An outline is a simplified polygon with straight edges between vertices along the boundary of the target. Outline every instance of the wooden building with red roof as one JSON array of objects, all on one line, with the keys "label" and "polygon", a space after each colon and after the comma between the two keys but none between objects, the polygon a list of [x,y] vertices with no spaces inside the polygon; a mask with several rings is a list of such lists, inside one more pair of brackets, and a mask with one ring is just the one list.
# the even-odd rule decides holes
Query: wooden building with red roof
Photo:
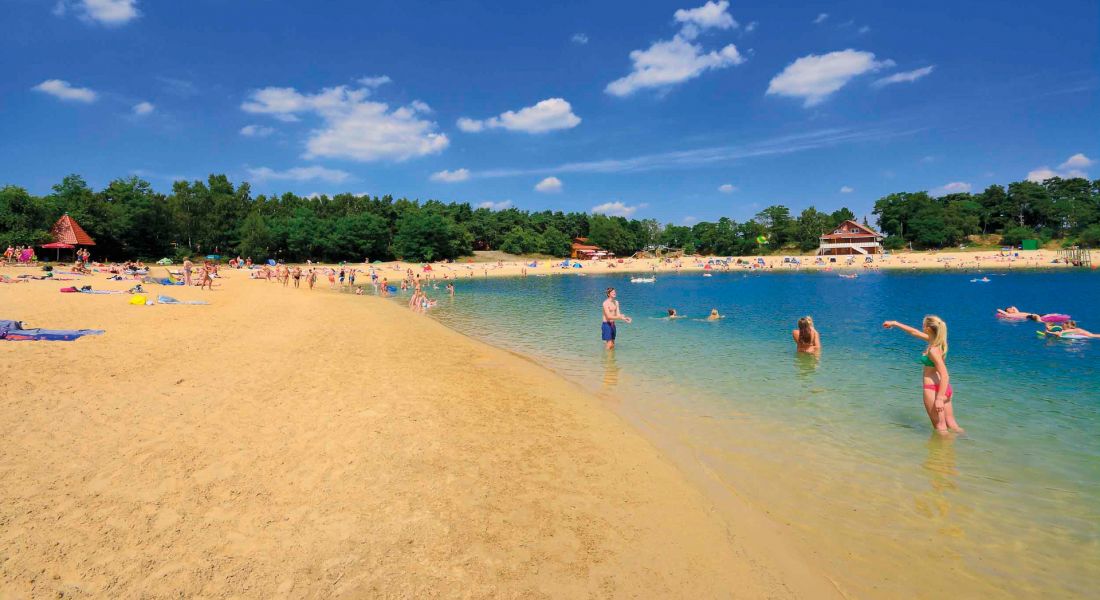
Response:
[{"label": "wooden building with red roof", "polygon": [[606,251],[598,246],[590,244],[588,238],[578,237],[573,240],[571,251],[571,258],[576,259],[590,259],[608,257],[613,256],[613,253]]},{"label": "wooden building with red roof", "polygon": [[94,246],[95,242],[79,224],[76,220],[71,217],[66,213],[54,224],[50,231],[51,236],[56,243],[68,244],[74,246]]},{"label": "wooden building with red roof", "polygon": [[821,236],[817,255],[865,255],[878,254],[882,252],[881,240],[885,236],[854,220],[846,220],[835,228],[832,232]]}]

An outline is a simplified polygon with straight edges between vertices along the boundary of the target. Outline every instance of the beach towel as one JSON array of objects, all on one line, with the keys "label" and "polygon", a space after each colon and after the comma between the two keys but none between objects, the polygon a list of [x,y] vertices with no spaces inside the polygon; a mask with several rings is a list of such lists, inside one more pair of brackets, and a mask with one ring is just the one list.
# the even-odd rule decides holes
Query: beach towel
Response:
[{"label": "beach towel", "polygon": [[134,305],[146,305],[146,300],[145,296],[138,294],[134,294],[129,301],[129,304]]},{"label": "beach towel", "polygon": [[207,305],[208,301],[199,300],[185,301],[181,301],[174,298],[162,295],[158,295],[157,300],[158,304],[170,304],[193,305]]},{"label": "beach towel", "polygon": [[23,329],[23,322],[8,320],[0,320],[0,340],[11,341],[71,341],[86,335],[98,335],[103,334],[105,330],[94,330],[90,329],[74,330]]}]

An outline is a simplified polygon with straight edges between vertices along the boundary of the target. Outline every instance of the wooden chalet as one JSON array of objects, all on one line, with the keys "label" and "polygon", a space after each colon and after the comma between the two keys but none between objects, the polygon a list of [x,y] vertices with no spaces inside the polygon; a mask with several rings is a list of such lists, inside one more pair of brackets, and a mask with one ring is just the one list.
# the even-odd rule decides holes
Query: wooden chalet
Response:
[{"label": "wooden chalet", "polygon": [[817,255],[863,255],[880,254],[882,250],[881,242],[883,235],[854,220],[846,220],[838,226],[830,233],[821,235]]}]

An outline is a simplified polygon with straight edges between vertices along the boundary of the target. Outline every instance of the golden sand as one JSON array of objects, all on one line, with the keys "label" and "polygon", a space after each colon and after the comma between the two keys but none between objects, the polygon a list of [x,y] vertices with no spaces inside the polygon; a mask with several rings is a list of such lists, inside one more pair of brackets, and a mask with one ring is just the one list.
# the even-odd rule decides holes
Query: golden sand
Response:
[{"label": "golden sand", "polygon": [[[249,280],[244,271],[228,271],[214,291],[146,286],[182,300],[207,299],[210,306],[130,306],[126,295],[59,294],[60,286],[91,284],[97,289],[126,289],[131,282],[108,282],[99,274],[75,282],[45,281],[0,285],[0,318],[22,320],[30,327],[106,329],[105,335],[68,342],[0,342],[0,597],[206,597],[210,598],[395,597],[744,597],[836,597],[830,581],[773,533],[766,518],[749,509],[728,520],[663,455],[599,401],[534,363],[462,336],[391,301]],[[6,267],[0,273],[14,275],[39,271]]]},{"label": "golden sand", "polygon": [[[887,270],[969,270],[998,271],[1018,269],[1059,269],[1071,266],[1057,261],[1057,252],[1048,250],[1016,251],[1007,256],[995,251],[921,252],[898,252],[885,256],[876,256],[872,263],[865,262],[865,256],[845,257],[820,257],[821,264],[815,262],[819,257],[806,255],[733,257],[729,270],[757,268],[769,271],[835,271],[849,273],[876,269]],[[441,280],[445,274],[449,278],[503,277],[547,275],[582,275],[619,272],[649,274],[653,273],[694,272],[707,270],[711,257],[685,257],[667,260],[630,258],[593,261],[569,261],[570,266],[562,267],[562,259],[538,259],[490,261],[461,260],[455,263],[432,263],[431,275]],[[420,263],[390,262],[376,265],[350,264],[361,271],[373,267],[380,276],[387,276],[392,283],[403,278],[406,270],[428,277]],[[797,259],[801,264],[785,262],[785,258]],[[579,262],[583,267],[575,270],[571,265]],[[727,268],[710,264],[710,270]],[[367,279],[360,277],[357,284],[365,284]],[[735,264],[738,259],[744,264]],[[323,277],[318,279],[319,286]]]}]

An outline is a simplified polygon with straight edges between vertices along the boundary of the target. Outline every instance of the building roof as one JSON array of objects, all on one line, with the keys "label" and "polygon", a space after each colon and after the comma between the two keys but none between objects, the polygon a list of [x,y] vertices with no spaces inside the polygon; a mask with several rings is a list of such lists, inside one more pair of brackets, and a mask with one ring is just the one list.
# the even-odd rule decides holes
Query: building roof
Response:
[{"label": "building roof", "polygon": [[83,229],[77,222],[66,213],[55,223],[51,229],[51,235],[54,241],[67,244],[88,246],[95,245],[94,241]]},{"label": "building roof", "polygon": [[879,237],[883,237],[881,234],[854,220],[847,220],[836,227],[832,233],[822,235],[820,239],[842,239],[854,237],[864,237],[868,236]]}]

